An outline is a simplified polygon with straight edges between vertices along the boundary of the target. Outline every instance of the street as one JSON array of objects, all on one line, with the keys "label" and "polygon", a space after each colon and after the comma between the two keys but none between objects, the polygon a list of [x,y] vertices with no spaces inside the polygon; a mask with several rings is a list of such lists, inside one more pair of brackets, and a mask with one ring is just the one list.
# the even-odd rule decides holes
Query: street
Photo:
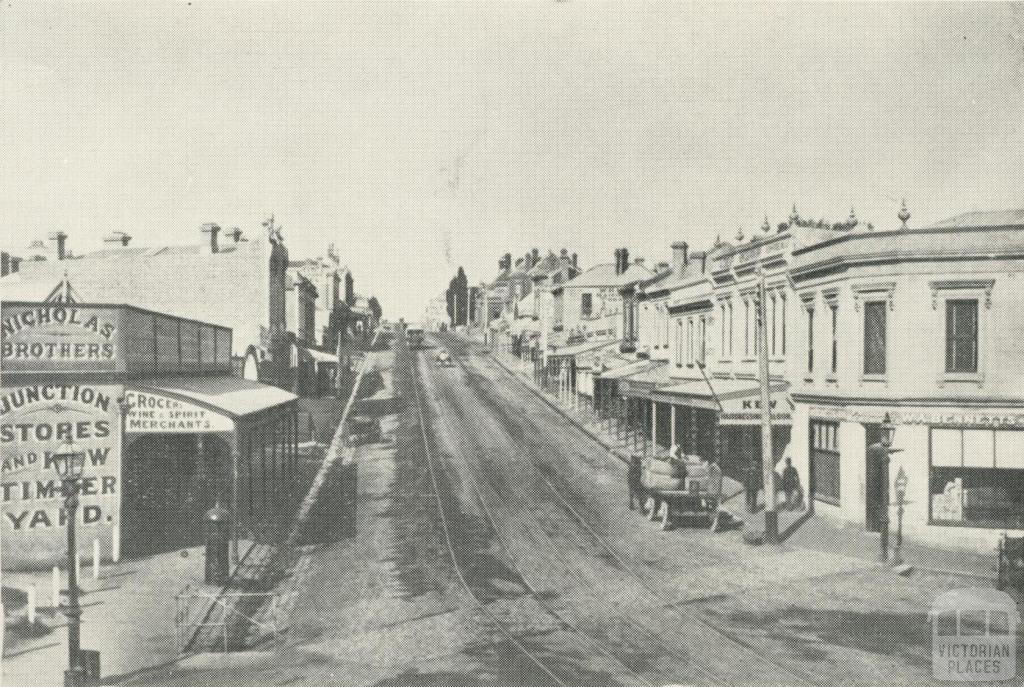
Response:
[{"label": "street", "polygon": [[[134,676],[133,684],[559,685],[782,684],[792,685],[888,682],[913,685],[929,680],[930,651],[927,607],[934,595],[959,581],[922,572],[906,579],[862,560],[794,547],[746,548],[736,531],[713,535],[703,526],[664,532],[627,508],[623,465],[477,346],[443,334],[415,352],[399,342],[385,355],[384,389],[368,401],[383,414],[384,442],[359,447],[359,532],[353,540],[310,548],[287,586],[292,599],[285,637],[279,645],[248,652],[191,656],[163,669]],[[455,365],[443,368],[434,362],[437,345],[449,348]]]}]

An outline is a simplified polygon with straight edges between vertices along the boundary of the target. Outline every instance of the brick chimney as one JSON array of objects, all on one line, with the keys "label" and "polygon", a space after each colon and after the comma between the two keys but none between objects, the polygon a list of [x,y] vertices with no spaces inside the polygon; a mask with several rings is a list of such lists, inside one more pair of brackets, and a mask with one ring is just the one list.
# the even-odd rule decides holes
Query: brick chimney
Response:
[{"label": "brick chimney", "polygon": [[629,252],[627,248],[623,247],[616,250],[616,275],[621,275],[628,269],[629,263]]},{"label": "brick chimney", "polygon": [[[225,232],[225,236],[231,238],[235,244],[236,243],[247,241],[247,239],[243,238],[243,233],[241,229],[237,227],[233,227],[230,231]],[[336,264],[339,262],[338,254],[334,252],[334,245],[333,243],[328,246],[327,256]]]},{"label": "brick chimney", "polygon": [[119,243],[123,246],[127,246],[133,237],[123,231],[115,231],[103,239],[104,243]]},{"label": "brick chimney", "polygon": [[567,266],[572,266],[571,258],[566,248],[562,248],[560,254],[560,264]]},{"label": "brick chimney", "polygon": [[209,234],[209,240],[207,245],[211,254],[215,254],[219,252],[218,239],[218,235],[221,229],[216,223],[204,223],[201,228],[201,233]]},{"label": "brick chimney", "polygon": [[56,241],[57,245],[57,260],[63,260],[67,257],[66,250],[66,242],[68,235],[62,231],[58,231],[50,234],[49,237],[50,240]]},{"label": "brick chimney", "polygon": [[535,247],[531,252],[532,259],[531,266],[538,263],[540,259],[539,255],[540,255],[539,249]]},{"label": "brick chimney", "polygon": [[688,243],[684,241],[672,243],[672,266],[673,270],[676,274],[680,274],[689,263]]}]

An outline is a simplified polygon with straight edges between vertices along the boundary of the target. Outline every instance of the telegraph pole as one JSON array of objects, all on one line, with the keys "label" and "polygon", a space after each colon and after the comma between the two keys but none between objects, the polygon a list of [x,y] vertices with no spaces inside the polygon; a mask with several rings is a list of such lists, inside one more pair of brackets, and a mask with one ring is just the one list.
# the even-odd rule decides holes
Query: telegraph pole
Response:
[{"label": "telegraph pole", "polygon": [[766,291],[765,276],[763,270],[759,268],[757,298],[757,308],[759,363],[761,435],[763,480],[765,495],[765,527],[764,542],[772,544],[780,543],[776,506],[776,498],[771,416],[767,323],[766,316]]}]

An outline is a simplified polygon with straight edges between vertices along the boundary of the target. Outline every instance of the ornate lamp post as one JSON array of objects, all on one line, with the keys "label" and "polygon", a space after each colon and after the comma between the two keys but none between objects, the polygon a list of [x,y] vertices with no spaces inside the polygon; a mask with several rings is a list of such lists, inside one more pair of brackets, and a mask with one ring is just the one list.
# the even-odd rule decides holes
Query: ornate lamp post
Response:
[{"label": "ornate lamp post", "polygon": [[85,679],[85,669],[81,662],[80,641],[80,626],[81,610],[78,597],[76,527],[76,518],[79,485],[84,469],[85,455],[69,438],[52,457],[55,469],[61,481],[67,530],[68,604],[64,611],[68,619],[68,642],[69,668],[65,672],[64,687],[83,687]]},{"label": "ornate lamp post", "polygon": [[893,565],[903,565],[902,552],[902,527],[905,501],[908,478],[902,466],[901,466],[894,481],[894,487],[897,504],[897,525],[896,538],[892,561]]},{"label": "ornate lamp post", "polygon": [[894,438],[895,428],[891,420],[889,413],[885,413],[881,427],[880,445],[881,449],[878,453],[879,464],[878,468],[881,472],[883,484],[881,492],[880,517],[881,534],[880,541],[880,561],[888,562],[889,527],[889,494],[888,475],[892,443]]}]

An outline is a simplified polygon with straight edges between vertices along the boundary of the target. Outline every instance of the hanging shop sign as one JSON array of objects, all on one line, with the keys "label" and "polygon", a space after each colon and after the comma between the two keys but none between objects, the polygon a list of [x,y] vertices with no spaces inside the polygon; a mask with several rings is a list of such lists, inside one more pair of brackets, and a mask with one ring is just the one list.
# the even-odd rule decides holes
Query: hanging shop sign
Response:
[{"label": "hanging shop sign", "polygon": [[110,531],[119,518],[118,505],[120,458],[117,452],[117,398],[120,387],[68,384],[39,384],[5,389],[0,394],[0,528],[4,543],[4,564],[12,566],[53,563],[64,555],[66,545],[62,530],[66,524],[60,480],[55,469],[53,456],[69,438],[85,455],[85,466],[79,489],[78,522],[84,527],[82,539],[100,538],[109,542]]},{"label": "hanging shop sign", "polygon": [[4,306],[0,320],[0,348],[2,352],[2,364],[5,371],[20,372],[82,371],[106,371],[115,369],[117,356],[117,309],[108,308],[47,303],[43,304]]},{"label": "hanging shop sign", "polygon": [[131,407],[126,417],[126,431],[130,433],[186,433],[209,432],[229,432],[233,430],[234,424],[232,419],[224,415],[190,402],[151,391],[140,391],[126,390],[125,399]]}]

